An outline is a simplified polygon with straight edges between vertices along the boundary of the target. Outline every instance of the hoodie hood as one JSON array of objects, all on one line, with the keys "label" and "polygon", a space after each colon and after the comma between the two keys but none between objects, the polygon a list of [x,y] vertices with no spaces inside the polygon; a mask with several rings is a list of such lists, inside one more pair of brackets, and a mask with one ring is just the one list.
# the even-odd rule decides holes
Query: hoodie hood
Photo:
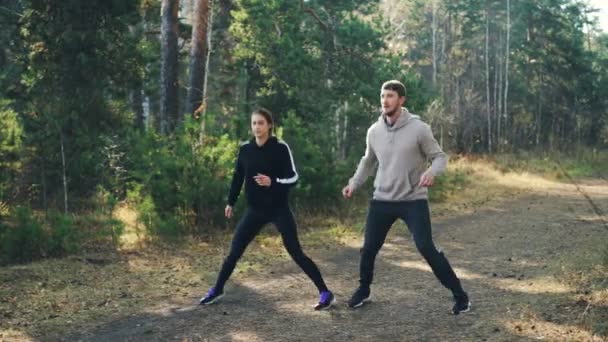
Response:
[{"label": "hoodie hood", "polygon": [[379,123],[389,131],[394,131],[399,129],[405,126],[411,122],[411,120],[419,120],[420,118],[419,116],[411,113],[405,107],[401,107],[401,113],[398,119],[393,125],[389,125],[384,114],[381,114],[378,119]]},{"label": "hoodie hood", "polygon": [[270,135],[268,139],[262,146],[258,146],[256,142],[256,138],[254,137],[252,137],[249,141],[251,144],[259,149],[265,148],[265,147],[273,145],[277,143],[278,141],[278,140],[275,135]]}]

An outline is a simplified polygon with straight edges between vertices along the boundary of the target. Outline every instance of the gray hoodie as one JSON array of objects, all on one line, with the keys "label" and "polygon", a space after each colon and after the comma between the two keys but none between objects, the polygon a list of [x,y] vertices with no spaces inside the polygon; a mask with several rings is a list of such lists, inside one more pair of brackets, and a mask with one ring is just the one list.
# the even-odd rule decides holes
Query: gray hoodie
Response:
[{"label": "gray hoodie", "polygon": [[377,166],[376,176],[374,182],[374,190],[373,198],[377,200],[394,201],[408,201],[420,199],[427,199],[427,188],[419,186],[420,177],[427,170],[429,161],[432,161],[431,171],[435,176],[441,174],[446,168],[448,159],[433,136],[430,126],[422,121],[419,117],[410,113],[406,108],[402,108],[401,115],[393,125],[389,126],[383,115],[368,129],[366,143],[366,152],[360,161],[354,176],[349,180],[349,184],[355,189],[361,186]]}]

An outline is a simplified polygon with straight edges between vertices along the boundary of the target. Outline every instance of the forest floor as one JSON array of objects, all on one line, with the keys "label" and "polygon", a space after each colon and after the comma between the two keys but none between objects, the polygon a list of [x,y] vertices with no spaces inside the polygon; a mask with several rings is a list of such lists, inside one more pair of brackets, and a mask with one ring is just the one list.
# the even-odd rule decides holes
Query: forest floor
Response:
[{"label": "forest floor", "polygon": [[[301,241],[305,251],[318,265],[338,301],[330,310],[318,312],[312,309],[318,295],[312,283],[288,257],[273,227],[267,227],[246,252],[226,288],[226,296],[214,306],[197,306],[198,300],[213,282],[229,246],[230,232],[176,245],[156,246],[127,245],[119,251],[80,255],[25,264],[0,267],[0,341],[410,341],[608,341],[608,182],[605,178],[566,179],[560,181],[526,173],[502,173],[489,165],[471,162],[455,166],[466,168],[472,181],[443,202],[431,205],[435,242],[446,254],[472,300],[472,311],[456,316],[450,314],[451,296],[439,283],[416,250],[403,222],[395,225],[376,261],[376,273],[371,302],[356,310],[348,309],[346,302],[357,285],[359,256],[366,205],[362,202],[349,204],[340,216],[333,218],[299,215]],[[126,208],[117,214],[127,222],[134,216]]]}]

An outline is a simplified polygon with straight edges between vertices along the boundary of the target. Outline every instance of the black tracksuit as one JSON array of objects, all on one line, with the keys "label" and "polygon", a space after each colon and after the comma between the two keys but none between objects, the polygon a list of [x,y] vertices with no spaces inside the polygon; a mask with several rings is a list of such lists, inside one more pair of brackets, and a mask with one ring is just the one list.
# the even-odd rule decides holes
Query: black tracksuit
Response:
[{"label": "black tracksuit", "polygon": [[424,199],[409,201],[389,201],[371,200],[366,223],[364,245],[361,251],[360,274],[360,286],[369,289],[373,279],[374,265],[375,259],[386,238],[389,231],[394,222],[399,219],[404,221],[411,233],[417,248],[429,265],[441,284],[452,291],[454,295],[462,295],[464,291],[459,280],[444,253],[437,249],[433,241],[428,201]]},{"label": "black tracksuit", "polygon": [[[296,184],[298,177],[292,155],[288,145],[275,137],[271,136],[264,145],[258,146],[254,138],[240,147],[228,198],[228,204],[234,207],[244,182],[248,209],[238,224],[233,238],[229,255],[225,259],[218,277],[215,288],[221,291],[234,269],[238,260],[242,255],[248,245],[259,232],[264,225],[271,222],[275,224],[281,234],[284,246],[292,258],[302,269],[314,283],[320,292],[328,290],[318,268],[310,258],[304,254],[298,239],[296,224],[288,203],[288,190]],[[271,177],[271,186],[267,187],[258,185],[253,177],[259,174]]]},{"label": "black tracksuit", "polygon": [[[248,206],[257,211],[271,213],[277,209],[288,206],[288,190],[297,183],[298,176],[290,150],[287,144],[272,135],[263,146],[258,146],[254,139],[240,146],[227,203],[233,207],[240,193],[243,182],[245,182],[245,191]],[[272,182],[270,187],[259,186],[252,177],[261,174],[271,177]]]}]

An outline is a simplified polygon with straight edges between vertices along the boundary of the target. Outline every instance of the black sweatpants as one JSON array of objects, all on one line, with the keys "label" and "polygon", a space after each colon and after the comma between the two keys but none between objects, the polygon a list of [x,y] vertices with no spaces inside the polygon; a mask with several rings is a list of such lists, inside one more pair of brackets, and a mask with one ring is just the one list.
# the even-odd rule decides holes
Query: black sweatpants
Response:
[{"label": "black sweatpants", "polygon": [[232,273],[235,267],[237,262],[243,254],[246,248],[260,231],[264,225],[271,222],[274,223],[281,235],[284,246],[292,258],[297,264],[313,282],[319,291],[327,291],[326,285],[316,264],[307,256],[303,253],[298,237],[296,224],[292,213],[288,206],[277,210],[271,214],[262,213],[253,209],[247,208],[246,212],[238,224],[232,242],[230,252],[224,261],[215,286],[216,289],[222,291],[226,282]]},{"label": "black sweatpants", "polygon": [[422,200],[395,202],[371,200],[365,230],[364,245],[361,252],[360,273],[360,283],[362,287],[368,287],[372,284],[375,259],[393,223],[398,219],[402,219],[406,224],[412,235],[416,246],[418,250],[430,266],[433,272],[443,286],[449,289],[455,294],[461,294],[463,290],[459,281],[443,252],[437,250],[433,242],[428,201]]}]

